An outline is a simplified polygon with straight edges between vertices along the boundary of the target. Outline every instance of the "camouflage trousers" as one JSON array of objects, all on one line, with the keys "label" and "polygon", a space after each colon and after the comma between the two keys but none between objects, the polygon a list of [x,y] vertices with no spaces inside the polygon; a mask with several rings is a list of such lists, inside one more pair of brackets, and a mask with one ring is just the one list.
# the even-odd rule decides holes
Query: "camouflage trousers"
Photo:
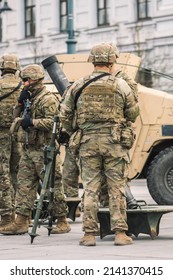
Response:
[{"label": "camouflage trousers", "polygon": [[64,190],[65,195],[68,197],[78,197],[79,195],[79,167],[77,163],[78,159],[77,158],[74,154],[73,155],[68,147],[66,149],[65,159],[64,160],[62,172],[62,182]]},{"label": "camouflage trousers", "polygon": [[[79,160],[77,156],[72,153],[71,152],[68,146],[66,149],[65,157],[62,170],[62,182],[64,190],[64,193],[66,197],[79,197],[79,171],[79,166],[78,162]],[[100,204],[104,206],[108,206],[108,195],[106,181],[104,174],[102,174],[102,187],[100,192],[99,197]],[[84,193],[81,198],[82,198],[81,204],[83,209],[83,201]]]},{"label": "camouflage trousers", "polygon": [[103,177],[103,172],[106,179],[106,183],[109,196],[109,203],[111,231],[122,230],[127,230],[128,228],[127,224],[126,207],[125,186],[127,182],[128,169],[129,165],[129,158],[127,150],[123,148],[120,144],[115,144],[114,141],[110,135],[98,134],[89,134],[82,137],[79,154],[80,160],[81,170],[81,174],[84,186],[85,193],[84,198],[83,230],[88,233],[91,232],[98,232],[98,221],[97,217],[99,197],[99,193],[101,189]]},{"label": "camouflage trousers", "polygon": [[11,215],[13,209],[13,205],[14,195],[13,188],[11,180],[10,171],[10,167],[11,147],[11,139],[5,128],[5,130],[1,128],[0,135],[0,163],[1,161],[0,168],[0,215]]},{"label": "camouflage trousers", "polygon": [[[30,216],[32,208],[33,210],[35,200],[37,196],[37,190],[40,183],[40,179],[42,182],[44,177],[43,166],[44,162],[43,153],[43,149],[36,149],[35,147],[31,147],[26,150],[22,150],[21,160],[19,164],[18,179],[18,188],[16,194],[16,213],[27,216]],[[60,158],[58,154],[56,157],[55,180],[55,189],[53,207],[53,216],[58,217],[65,216],[68,212],[68,208],[66,203],[64,199],[64,194],[61,180],[62,178],[60,167]]]},{"label": "camouflage trousers", "polygon": [[18,144],[14,138],[12,138],[11,154],[10,161],[10,171],[12,183],[14,191],[15,194],[17,190],[17,184],[18,186],[17,180],[17,176],[19,164],[20,159],[21,155],[21,146],[19,142]]}]

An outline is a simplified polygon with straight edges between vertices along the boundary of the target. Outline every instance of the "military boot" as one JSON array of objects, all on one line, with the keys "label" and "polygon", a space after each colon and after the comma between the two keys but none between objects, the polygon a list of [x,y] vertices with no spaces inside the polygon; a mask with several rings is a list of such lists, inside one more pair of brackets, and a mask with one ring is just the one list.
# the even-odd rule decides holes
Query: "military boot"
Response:
[{"label": "military boot", "polygon": [[24,216],[20,214],[18,214],[14,222],[11,223],[6,226],[2,227],[1,226],[0,232],[1,234],[8,235],[14,235],[23,234],[28,232],[29,223],[28,221],[28,217]]},{"label": "military boot", "polygon": [[0,228],[0,229],[4,227],[5,226],[6,226],[11,223],[13,222],[14,218],[12,215],[3,215],[2,217],[1,215]]},{"label": "military boot", "polygon": [[96,246],[95,234],[93,233],[85,233],[83,237],[81,239],[79,243],[79,245],[88,246]]},{"label": "military boot", "polygon": [[116,230],[115,235],[114,245],[129,245],[133,243],[133,242],[132,238],[126,235],[125,231],[117,231]]},{"label": "military boot", "polygon": [[59,217],[57,222],[56,227],[55,227],[51,230],[51,234],[59,234],[68,233],[71,229],[69,223],[67,221],[66,216],[61,216],[63,217]]}]

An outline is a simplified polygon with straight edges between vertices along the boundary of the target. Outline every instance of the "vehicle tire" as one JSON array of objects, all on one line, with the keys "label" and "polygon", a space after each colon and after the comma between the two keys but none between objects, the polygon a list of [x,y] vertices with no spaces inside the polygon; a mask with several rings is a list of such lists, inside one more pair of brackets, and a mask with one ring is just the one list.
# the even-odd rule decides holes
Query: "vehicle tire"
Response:
[{"label": "vehicle tire", "polygon": [[173,146],[166,148],[162,151],[156,156],[155,157],[151,163],[147,173],[147,184],[149,192],[157,204],[162,205],[173,205]]}]

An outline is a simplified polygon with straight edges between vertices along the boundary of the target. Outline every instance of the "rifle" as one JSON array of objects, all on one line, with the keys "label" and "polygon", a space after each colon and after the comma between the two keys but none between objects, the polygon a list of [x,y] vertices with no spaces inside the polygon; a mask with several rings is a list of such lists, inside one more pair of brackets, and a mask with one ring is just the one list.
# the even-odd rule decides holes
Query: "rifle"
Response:
[{"label": "rifle", "polygon": [[[31,105],[31,101],[28,99],[27,99],[23,101],[24,106],[24,110],[22,118],[24,118],[28,115],[29,116],[30,115]],[[25,132],[26,145],[28,145],[29,141],[28,143],[28,138],[29,128],[27,128],[26,127]]]},{"label": "rifle", "polygon": [[56,156],[58,152],[55,141],[56,139],[56,129],[58,121],[58,116],[54,116],[54,122],[50,144],[44,148],[44,156],[45,172],[41,190],[40,196],[38,201],[35,215],[32,230],[29,234],[31,237],[31,243],[33,243],[34,238],[39,235],[36,232],[40,215],[42,210],[43,202],[45,195],[49,187],[49,194],[50,196],[48,209],[49,213],[48,232],[49,236],[52,228],[52,221],[53,217],[52,213],[54,194],[54,186],[55,172]]}]

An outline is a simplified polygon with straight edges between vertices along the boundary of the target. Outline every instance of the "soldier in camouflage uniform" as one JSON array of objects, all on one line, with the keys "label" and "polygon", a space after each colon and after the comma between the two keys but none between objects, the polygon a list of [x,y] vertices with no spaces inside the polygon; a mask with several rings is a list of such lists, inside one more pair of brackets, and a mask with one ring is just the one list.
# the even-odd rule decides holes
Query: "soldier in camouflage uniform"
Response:
[{"label": "soldier in camouflage uniform", "polygon": [[0,172],[0,212],[1,218],[0,227],[6,225],[10,223],[14,217],[12,214],[14,205],[14,194],[16,190],[17,165],[19,160],[19,148],[14,138],[11,137],[10,132],[10,127],[13,120],[13,108],[19,96],[21,91],[22,85],[20,78],[15,73],[20,70],[20,65],[18,57],[14,54],[4,54],[0,59],[0,67],[2,74],[1,73],[2,78],[0,80],[0,159],[1,163]]},{"label": "soldier in camouflage uniform", "polygon": [[[125,73],[118,69],[116,69],[116,64],[114,64],[114,69],[112,69],[113,73],[111,73],[117,77],[117,78],[121,78],[125,80],[131,89],[132,93],[133,93],[135,98],[137,98],[137,83],[132,79]],[[107,189],[107,185],[105,176],[103,176],[102,183],[102,187],[99,196],[99,201],[101,206],[104,207],[108,207],[109,203],[109,198]],[[118,49],[117,52],[118,54]],[[130,123],[129,124],[130,126]]]},{"label": "soldier in camouflage uniform", "polygon": [[[27,98],[31,102],[30,113],[21,118],[19,117],[15,119],[11,127],[12,132],[18,130],[17,137],[18,141],[22,144],[22,152],[18,174],[18,187],[16,195],[16,212],[17,216],[14,223],[0,229],[0,233],[9,235],[22,234],[28,232],[29,221],[30,213],[33,208],[36,197],[37,187],[39,183],[39,180],[43,180],[44,173],[42,172],[44,163],[43,155],[43,150],[44,146],[49,144],[51,138],[54,119],[54,115],[58,115],[59,102],[55,95],[47,90],[43,83],[44,73],[43,68],[36,64],[25,66],[21,72],[21,76],[24,86],[24,90],[21,94],[17,105],[15,109],[20,111],[19,108],[24,105],[24,102]],[[60,160],[59,155],[57,155],[56,160],[55,183],[55,193],[53,214],[58,219],[56,227],[50,233],[65,233],[70,231],[70,227],[66,219],[68,208],[64,199],[64,195],[61,181]]]},{"label": "soldier in camouflage uniform", "polygon": [[[66,152],[64,162],[63,164],[62,181],[64,189],[64,192],[67,197],[79,197],[79,172],[78,157],[72,153],[71,152],[69,148],[70,147],[66,147]],[[131,89],[135,97],[137,98],[137,83],[132,79],[125,73],[115,68],[115,72],[113,73],[112,74],[119,78],[123,79],[127,82]],[[104,174],[103,173],[102,183],[102,187],[100,191],[99,198],[100,205],[103,207],[108,206],[109,202],[109,200],[106,181]],[[80,212],[79,207],[77,208],[76,217],[80,216]],[[81,207],[83,210],[83,197],[82,195]],[[118,53],[118,49],[117,51],[117,55]]]},{"label": "soldier in camouflage uniform", "polygon": [[[79,198],[79,176],[80,172],[79,171],[78,156],[73,154],[69,148],[68,144],[69,140],[69,135],[64,131],[62,129],[59,138],[59,143],[65,146],[65,154],[64,161],[62,165],[62,183],[64,191],[65,196],[68,197]],[[79,207],[76,208],[75,217],[80,217],[80,211]],[[65,97],[66,91],[65,91],[61,100],[61,103]]]},{"label": "soldier in camouflage uniform", "polygon": [[[139,108],[137,98],[133,95],[131,90],[127,83],[122,79],[111,75],[114,71],[114,64],[118,56],[117,48],[113,44],[107,43],[103,43],[93,47],[90,53],[88,61],[93,63],[94,69],[92,74],[77,81],[68,89],[64,100],[61,106],[60,117],[62,125],[71,136],[69,146],[74,153],[77,148],[79,151],[81,174],[85,190],[84,205],[83,224],[84,236],[80,241],[79,245],[92,246],[96,245],[95,236],[98,230],[97,216],[98,208],[98,195],[101,188],[102,171],[106,177],[108,187],[110,216],[111,230],[115,232],[115,245],[127,245],[133,243],[132,238],[128,236],[124,233],[128,230],[126,212],[126,207],[125,186],[127,182],[129,159],[128,149],[133,141],[134,136],[131,129],[128,125],[128,122],[134,122],[139,114]],[[82,91],[80,95],[78,94],[82,86]]]}]

